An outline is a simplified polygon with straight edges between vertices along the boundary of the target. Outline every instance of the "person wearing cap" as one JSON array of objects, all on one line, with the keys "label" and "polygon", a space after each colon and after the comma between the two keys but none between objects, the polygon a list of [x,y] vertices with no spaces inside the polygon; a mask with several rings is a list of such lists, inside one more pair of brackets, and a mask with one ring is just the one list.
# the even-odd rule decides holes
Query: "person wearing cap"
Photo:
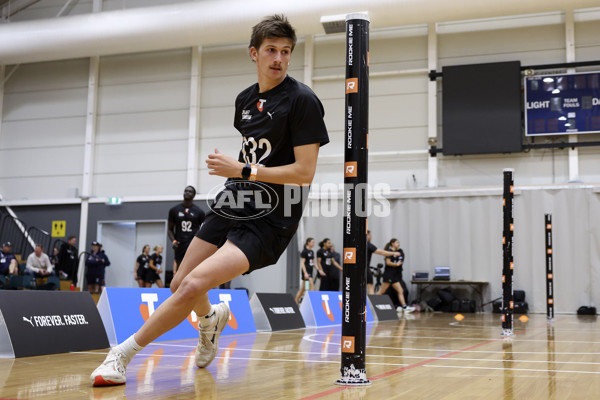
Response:
[{"label": "person wearing cap", "polygon": [[0,275],[8,276],[9,275],[16,275],[18,272],[18,263],[15,256],[12,252],[12,242],[6,242],[2,244],[2,248],[0,252]]},{"label": "person wearing cap", "polygon": [[88,286],[88,290],[92,293],[100,293],[100,287],[104,285],[105,267],[110,266],[110,261],[101,248],[102,246],[100,242],[94,241],[91,243],[92,251],[86,259],[85,264],[87,268],[86,277]]},{"label": "person wearing cap", "polygon": [[25,274],[34,275],[38,277],[46,277],[54,274],[54,267],[51,262],[47,254],[44,253],[42,245],[37,244],[33,252],[28,256],[26,266]]}]

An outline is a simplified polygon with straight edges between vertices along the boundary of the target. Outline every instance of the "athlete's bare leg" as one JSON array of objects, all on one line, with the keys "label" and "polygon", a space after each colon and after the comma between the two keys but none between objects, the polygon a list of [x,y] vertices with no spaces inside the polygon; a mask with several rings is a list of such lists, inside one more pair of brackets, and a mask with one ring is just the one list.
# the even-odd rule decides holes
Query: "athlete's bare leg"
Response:
[{"label": "athlete's bare leg", "polygon": [[396,282],[392,284],[392,286],[397,292],[399,301],[402,306],[402,307],[406,306],[406,302],[403,294],[403,290],[401,284],[398,282]]},{"label": "athlete's bare leg", "polygon": [[391,284],[387,282],[383,282],[377,294],[380,295],[384,294],[388,289],[390,285]]},{"label": "athlete's bare leg", "polygon": [[[248,260],[242,251],[232,243],[228,241],[211,256],[205,258],[195,268],[191,266],[192,260],[198,260],[210,253],[213,246],[202,240],[195,238],[187,252],[178,274],[173,295],[166,300],[150,317],[133,337],[139,346],[145,346],[183,321],[187,316],[194,309],[198,315],[206,315],[210,310],[211,306],[207,294],[209,290],[242,274],[248,270],[249,264]],[[198,244],[198,250],[204,254],[196,254],[192,245],[195,240]]]},{"label": "athlete's bare leg", "polygon": [[[175,293],[178,289],[185,277],[205,260],[214,254],[218,250],[217,246],[196,237],[194,237],[187,250],[183,259],[178,268],[178,273],[174,276],[170,286],[172,293]],[[204,312],[204,306],[208,300],[208,296],[207,294],[199,300],[200,307],[194,307],[194,310],[198,316],[205,315],[208,311]]]}]

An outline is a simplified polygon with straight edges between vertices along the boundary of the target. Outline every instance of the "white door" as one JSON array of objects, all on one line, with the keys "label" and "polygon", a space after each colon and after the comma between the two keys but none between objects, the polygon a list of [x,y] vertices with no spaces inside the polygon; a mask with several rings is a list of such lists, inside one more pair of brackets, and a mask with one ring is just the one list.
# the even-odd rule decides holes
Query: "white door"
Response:
[{"label": "white door", "polygon": [[111,263],[111,265],[105,269],[105,280],[106,286],[113,287],[137,287],[138,285],[134,278],[134,272],[135,261],[138,255],[135,251],[136,241],[136,222],[99,222],[98,227],[98,241],[102,243],[103,248]]}]

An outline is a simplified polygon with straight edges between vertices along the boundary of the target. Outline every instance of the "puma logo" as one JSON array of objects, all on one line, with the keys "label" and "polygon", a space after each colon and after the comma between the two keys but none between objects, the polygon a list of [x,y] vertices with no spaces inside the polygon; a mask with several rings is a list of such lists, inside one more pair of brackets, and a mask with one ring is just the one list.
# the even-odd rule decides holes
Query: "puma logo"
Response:
[{"label": "puma logo", "polygon": [[23,320],[30,323],[33,328],[34,326],[34,325],[32,321],[24,316],[23,317],[22,316]]},{"label": "puma logo", "polygon": [[275,113],[267,112],[268,116],[272,119],[273,119],[273,114]]}]

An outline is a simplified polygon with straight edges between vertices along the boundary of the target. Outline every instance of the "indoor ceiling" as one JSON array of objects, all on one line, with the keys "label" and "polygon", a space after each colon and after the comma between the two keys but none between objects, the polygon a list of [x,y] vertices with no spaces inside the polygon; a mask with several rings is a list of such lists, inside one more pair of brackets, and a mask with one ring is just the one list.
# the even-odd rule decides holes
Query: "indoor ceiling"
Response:
[{"label": "indoor ceiling", "polygon": [[[66,14],[61,18],[55,17],[27,19],[0,25],[0,64],[12,64],[151,51],[198,46],[208,46],[247,41],[249,27],[265,16],[277,11],[284,11],[296,28],[299,36],[310,34],[324,34],[324,29],[319,17],[367,11],[373,28],[382,28],[428,24],[436,24],[446,21],[459,21],[533,14],[548,13],[554,15],[568,10],[598,8],[598,0],[504,0],[500,1],[460,0],[453,2],[441,0],[291,0],[276,2],[270,0],[255,2],[248,8],[248,0],[211,0],[174,2],[169,0],[164,0],[165,4],[152,6],[73,15]],[[0,11],[5,18],[7,7],[13,12],[20,7],[29,7],[42,0],[0,0]],[[76,3],[72,0],[64,0],[65,8]],[[139,1],[134,4],[145,4]]]}]

